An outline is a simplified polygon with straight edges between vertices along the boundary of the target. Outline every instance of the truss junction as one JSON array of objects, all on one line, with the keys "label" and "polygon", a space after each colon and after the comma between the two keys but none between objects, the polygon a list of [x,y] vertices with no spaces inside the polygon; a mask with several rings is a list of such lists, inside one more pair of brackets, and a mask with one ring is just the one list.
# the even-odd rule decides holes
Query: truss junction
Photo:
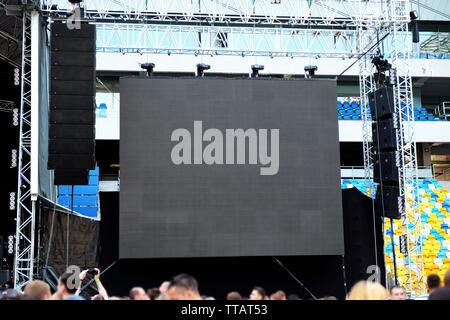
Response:
[{"label": "truss junction", "polygon": [[[383,43],[386,56],[390,58],[393,70],[395,106],[397,121],[397,150],[400,159],[399,176],[401,193],[403,235],[407,240],[404,285],[409,296],[413,297],[425,292],[419,201],[417,164],[413,125],[414,115],[409,57],[410,41],[409,28],[411,5],[409,0],[283,0],[279,1],[263,0],[165,0],[155,1],[133,0],[86,0],[80,3],[80,19],[97,25],[97,52],[112,52],[148,54],[171,54],[285,57],[350,58],[359,66],[360,97],[362,109],[365,176],[368,186],[373,166],[373,149],[371,145],[371,121],[368,108],[368,94],[377,88],[373,76],[375,70],[371,62],[372,57],[378,53],[378,40],[389,35]],[[22,28],[20,34],[15,27],[15,34],[0,33],[1,37],[21,45],[21,77],[22,93],[20,107],[20,137],[19,142],[17,210],[16,249],[14,276],[16,289],[22,290],[27,283],[32,280],[36,271],[36,242],[35,238],[36,200],[39,193],[37,148],[39,95],[38,86],[39,56],[45,54],[46,47],[41,45],[40,31],[45,33],[49,23],[68,20],[78,9],[65,0],[44,0],[40,1],[23,1],[22,10],[13,19]],[[17,67],[17,50],[0,52],[5,60]],[[0,5],[5,9],[5,0]]]}]

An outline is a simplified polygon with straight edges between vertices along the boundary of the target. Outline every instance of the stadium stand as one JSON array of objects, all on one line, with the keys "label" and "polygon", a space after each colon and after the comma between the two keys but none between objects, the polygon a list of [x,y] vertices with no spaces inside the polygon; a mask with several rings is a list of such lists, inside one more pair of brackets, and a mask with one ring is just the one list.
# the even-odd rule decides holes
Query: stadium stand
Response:
[{"label": "stadium stand", "polygon": [[[450,267],[450,192],[445,188],[435,179],[419,179],[420,209],[422,228],[425,277],[433,273],[437,274],[443,279],[446,270]],[[392,240],[394,243],[398,275],[401,283],[404,283],[404,266],[406,259],[400,251],[399,241],[399,237],[402,233],[401,220],[394,220],[392,231],[389,219],[385,219],[385,244],[386,266],[393,272],[393,255]],[[356,187],[365,194],[365,184],[364,179],[341,179],[341,189]],[[410,192],[409,197],[413,196]]]},{"label": "stadium stand", "polygon": [[[90,170],[89,175],[89,185],[77,186],[73,186],[73,195],[72,192],[72,186],[59,186],[58,203],[59,204],[80,214],[84,216],[91,217],[97,217],[98,209],[99,180],[99,166],[94,170]],[[71,205],[73,200],[73,206]]]}]

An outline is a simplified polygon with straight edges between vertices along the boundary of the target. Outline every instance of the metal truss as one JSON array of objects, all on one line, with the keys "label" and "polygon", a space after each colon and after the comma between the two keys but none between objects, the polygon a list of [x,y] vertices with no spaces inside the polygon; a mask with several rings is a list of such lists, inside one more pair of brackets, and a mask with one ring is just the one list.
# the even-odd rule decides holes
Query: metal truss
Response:
[{"label": "metal truss", "polygon": [[[420,201],[419,196],[418,171],[416,155],[416,144],[414,138],[414,112],[409,58],[410,42],[407,23],[402,20],[409,12],[409,2],[402,0],[391,0],[388,7],[389,19],[394,22],[390,24],[373,25],[373,31],[378,29],[378,35],[380,39],[384,34],[389,33],[388,44],[390,61],[392,68],[390,75],[393,85],[393,93],[395,106],[394,123],[396,127],[397,149],[397,162],[399,169],[399,210],[401,214],[402,228],[402,235],[406,240],[405,265],[405,283],[403,283],[408,295],[412,297],[425,292],[422,244],[421,223],[419,208]],[[363,125],[363,140],[365,175],[367,184],[372,175],[374,155],[371,141],[372,121],[367,107],[368,103],[368,94],[376,89],[373,77],[375,70],[370,60],[375,53],[375,47],[368,55],[360,59],[360,90]],[[377,33],[370,32],[370,28],[365,30],[360,28],[360,47],[366,49],[376,42],[376,37],[367,35]]]},{"label": "metal truss", "polygon": [[6,16],[5,4],[2,2],[0,2],[0,58],[17,68],[21,67],[20,66],[21,52],[22,47],[21,46],[20,31],[21,33],[22,21],[20,17]]},{"label": "metal truss", "polygon": [[[284,0],[274,3],[268,0],[153,0],[149,1],[139,0],[85,0],[83,4],[86,18],[98,20],[140,21],[174,23],[194,23],[203,22],[212,24],[216,23],[233,24],[312,25],[356,27],[366,23],[381,22],[390,22],[386,10],[389,0],[373,0],[369,1],[355,0]],[[67,14],[73,7],[65,0],[42,0],[41,5],[41,10],[55,16]],[[401,17],[403,21],[407,21],[409,17]]]},{"label": "metal truss", "polygon": [[21,77],[20,133],[19,144],[18,169],[18,178],[17,201],[15,257],[14,262],[14,287],[21,292],[29,281],[33,280],[35,234],[35,218],[36,202],[32,201],[31,186],[31,106],[31,94],[32,90],[39,90],[36,88],[32,88],[31,77],[32,72],[31,67],[31,25],[31,13],[25,10],[23,14],[22,70]]},{"label": "metal truss", "polygon": [[357,30],[347,30],[284,28],[261,28],[214,26],[134,24],[97,23],[97,50],[103,52],[139,53],[144,54],[151,53],[217,55],[279,56],[288,57],[317,55],[321,57],[331,57],[350,58],[357,54]]},{"label": "metal truss", "polygon": [[0,111],[3,112],[13,112],[13,110],[15,107],[15,102],[6,100],[0,100]]},{"label": "metal truss", "polygon": [[[398,125],[396,132],[397,140],[397,148],[399,164],[399,186],[402,209],[401,213],[402,235],[406,241],[405,264],[405,281],[404,286],[411,297],[425,292],[425,281],[423,260],[421,224],[418,173],[416,149],[416,144],[414,136],[414,111],[412,89],[412,81],[410,71],[410,37],[407,23],[394,23],[391,29],[390,45],[391,51],[391,63],[394,71],[393,75],[394,79],[393,93]],[[394,18],[403,11],[409,12],[409,7],[399,1],[392,1],[391,13]]]}]

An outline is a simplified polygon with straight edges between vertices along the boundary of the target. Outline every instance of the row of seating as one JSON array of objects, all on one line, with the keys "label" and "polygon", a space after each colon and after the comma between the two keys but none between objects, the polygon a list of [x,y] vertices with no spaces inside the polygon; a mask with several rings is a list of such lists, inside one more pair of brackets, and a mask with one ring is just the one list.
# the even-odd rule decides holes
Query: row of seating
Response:
[{"label": "row of seating", "polygon": [[[348,102],[350,101],[337,101],[338,113],[338,120],[361,120],[362,118],[361,111],[361,107],[357,101]],[[427,109],[422,107],[423,108],[414,108],[414,121],[435,121],[440,120],[434,116],[434,114],[428,112]],[[368,113],[371,118],[370,111],[370,105],[369,106]],[[404,102],[402,108],[406,108],[406,104],[405,106]],[[406,121],[407,117],[405,114],[404,118]],[[444,118],[443,121],[447,121]]]},{"label": "row of seating", "polygon": [[[450,193],[435,179],[419,179],[419,189],[420,199],[419,210],[421,218],[421,228],[420,233],[423,237],[421,242],[424,262],[424,269],[426,277],[432,273],[436,273],[443,277],[444,273],[450,266]],[[393,271],[393,252],[395,251],[400,280],[404,282],[404,265],[408,262],[408,258],[400,252],[399,239],[402,234],[402,229],[401,220],[394,220],[392,230],[390,224],[390,219],[386,219],[385,224],[385,243],[386,265],[389,270]],[[365,186],[365,179],[341,179],[341,185],[342,189],[354,187],[360,188]],[[411,202],[414,195],[411,190],[408,194]],[[414,224],[410,223],[407,227],[411,230],[414,229]]]},{"label": "row of seating", "polygon": [[58,191],[58,204],[59,204],[84,216],[91,217],[97,217],[99,205],[98,201],[99,185],[99,167],[89,171],[89,185],[59,186]]}]

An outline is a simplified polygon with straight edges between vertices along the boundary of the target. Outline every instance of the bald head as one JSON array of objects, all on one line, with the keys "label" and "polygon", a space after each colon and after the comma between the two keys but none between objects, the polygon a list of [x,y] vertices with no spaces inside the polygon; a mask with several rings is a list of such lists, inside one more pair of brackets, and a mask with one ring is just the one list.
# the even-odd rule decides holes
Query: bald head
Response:
[{"label": "bald head", "polygon": [[145,290],[141,287],[133,287],[130,291],[129,296],[131,300],[149,300],[148,296],[146,294]]}]

